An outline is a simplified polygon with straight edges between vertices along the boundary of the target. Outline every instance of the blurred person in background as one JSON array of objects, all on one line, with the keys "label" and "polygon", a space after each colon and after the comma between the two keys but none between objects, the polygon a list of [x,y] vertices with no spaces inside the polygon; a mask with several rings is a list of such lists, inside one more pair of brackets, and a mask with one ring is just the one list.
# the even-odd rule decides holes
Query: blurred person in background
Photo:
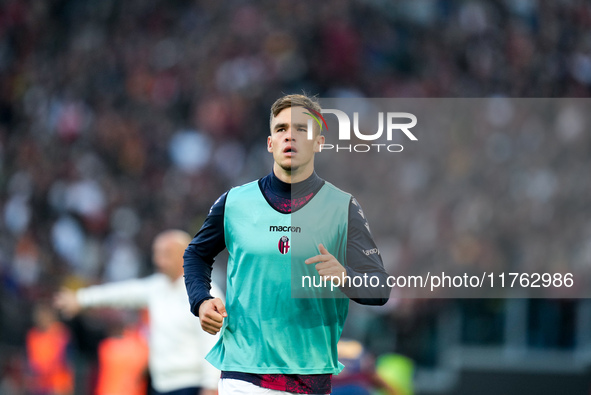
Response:
[{"label": "blurred person in background", "polygon": [[66,326],[59,321],[56,313],[49,305],[41,303],[35,307],[33,315],[34,327],[28,331],[26,338],[27,355],[30,377],[28,381],[30,394],[35,395],[71,395],[73,390],[73,374],[67,358],[67,350],[70,340],[70,335]]},{"label": "blurred person in background", "polygon": [[127,316],[124,311],[116,311],[107,319],[110,332],[109,336],[101,341],[98,346],[98,374],[96,395],[147,395],[147,375],[149,351],[142,326],[137,320]]},{"label": "blurred person in background", "polygon": [[[178,230],[168,230],[158,234],[153,243],[153,261],[159,272],[143,279],[135,279],[88,287],[75,291],[63,290],[55,296],[55,305],[67,316],[75,316],[82,308],[95,307],[148,308],[150,318],[149,337],[149,366],[154,394],[159,395],[213,395],[217,393],[217,384],[220,373],[204,360],[204,356],[215,343],[217,339],[206,334],[200,328],[199,322],[189,311],[189,304],[183,281],[183,253],[191,238],[188,233]],[[221,297],[221,291],[213,284],[213,293]]]},{"label": "blurred person in background", "polygon": [[376,372],[375,359],[365,348],[360,342],[350,339],[341,339],[337,346],[339,359],[345,366],[342,372],[333,378],[333,388],[332,395],[371,395],[378,389],[382,395],[402,395]]}]

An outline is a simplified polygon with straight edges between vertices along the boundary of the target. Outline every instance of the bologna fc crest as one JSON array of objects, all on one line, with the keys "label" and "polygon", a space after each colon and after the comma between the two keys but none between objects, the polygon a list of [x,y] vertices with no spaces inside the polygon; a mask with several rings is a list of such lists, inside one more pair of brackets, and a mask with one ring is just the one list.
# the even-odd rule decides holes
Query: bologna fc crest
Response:
[{"label": "bologna fc crest", "polygon": [[278,246],[278,248],[281,254],[287,254],[290,248],[289,238],[286,236],[282,236],[279,241]]}]

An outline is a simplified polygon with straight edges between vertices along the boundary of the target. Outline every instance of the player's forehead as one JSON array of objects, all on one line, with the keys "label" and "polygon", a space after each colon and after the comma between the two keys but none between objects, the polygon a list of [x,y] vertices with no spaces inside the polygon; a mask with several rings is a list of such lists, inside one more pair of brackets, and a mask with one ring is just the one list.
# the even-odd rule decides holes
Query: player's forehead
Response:
[{"label": "player's forehead", "polygon": [[280,111],[277,115],[272,118],[272,124],[282,123],[286,123],[290,124],[295,123],[299,123],[304,122],[305,124],[310,117],[306,108],[298,106],[294,107],[288,107]]}]

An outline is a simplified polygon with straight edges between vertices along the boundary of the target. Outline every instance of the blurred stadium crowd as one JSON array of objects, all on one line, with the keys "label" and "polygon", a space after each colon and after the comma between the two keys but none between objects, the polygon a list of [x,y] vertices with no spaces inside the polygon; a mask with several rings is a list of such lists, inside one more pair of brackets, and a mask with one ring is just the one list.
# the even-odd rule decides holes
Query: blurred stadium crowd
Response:
[{"label": "blurred stadium crowd", "polygon": [[[231,186],[263,176],[271,169],[271,159],[265,148],[269,106],[279,95],[304,90],[323,97],[588,97],[591,90],[591,3],[582,0],[430,1],[280,1],[131,0],[4,0],[0,6],[0,355],[0,387],[14,385],[24,353],[25,333],[31,327],[33,305],[48,298],[64,284],[72,286],[139,277],[150,273],[150,244],[156,233],[167,228],[178,228],[197,232],[212,202]],[[493,219],[491,213],[504,213],[509,200],[487,195],[487,190],[510,194],[511,187],[495,184],[495,176],[466,145],[447,144],[439,155],[449,161],[446,168],[432,160],[416,160],[395,169],[382,166],[379,180],[389,180],[396,225],[374,230],[385,251],[395,239],[400,260],[423,256],[426,244],[432,255],[444,250],[461,265],[481,258],[502,260],[541,259],[539,251],[550,251],[553,260],[591,264],[591,226],[588,200],[591,184],[588,174],[591,143],[586,120],[573,133],[533,132],[528,138],[496,133],[480,136],[492,161],[516,174],[513,189],[525,196],[520,207]],[[368,343],[373,352],[402,351],[421,363],[435,363],[436,347],[429,324],[442,301],[399,302],[381,312],[351,312],[379,322]],[[499,300],[483,302],[489,309],[464,301],[468,316],[490,311],[492,318],[464,328],[472,341],[498,341]],[[572,347],[572,317],[567,329],[553,328],[549,337],[533,328],[532,336],[541,347]],[[537,317],[554,310],[554,317],[572,316],[573,302],[536,302]],[[516,154],[519,143],[529,149],[530,160],[520,160]],[[351,329],[351,333],[365,340],[371,337],[365,326]],[[96,318],[77,330],[87,334],[98,326]],[[396,327],[399,340],[387,339],[392,327]],[[473,226],[486,226],[487,232],[469,233]],[[436,233],[444,220],[447,232]],[[482,179],[494,184],[484,189]]]}]

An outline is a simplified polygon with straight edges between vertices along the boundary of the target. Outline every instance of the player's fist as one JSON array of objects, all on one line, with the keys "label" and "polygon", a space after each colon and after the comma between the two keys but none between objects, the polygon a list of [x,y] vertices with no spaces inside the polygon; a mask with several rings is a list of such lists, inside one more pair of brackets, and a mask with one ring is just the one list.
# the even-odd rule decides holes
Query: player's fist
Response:
[{"label": "player's fist", "polygon": [[228,316],[223,301],[219,298],[205,300],[199,307],[199,316],[202,329],[208,333],[214,335],[219,332],[222,327],[224,318]]},{"label": "player's fist", "polygon": [[54,307],[60,311],[64,317],[69,319],[73,317],[81,311],[81,307],[76,296],[76,292],[65,288],[62,288],[54,297],[53,301]]}]

